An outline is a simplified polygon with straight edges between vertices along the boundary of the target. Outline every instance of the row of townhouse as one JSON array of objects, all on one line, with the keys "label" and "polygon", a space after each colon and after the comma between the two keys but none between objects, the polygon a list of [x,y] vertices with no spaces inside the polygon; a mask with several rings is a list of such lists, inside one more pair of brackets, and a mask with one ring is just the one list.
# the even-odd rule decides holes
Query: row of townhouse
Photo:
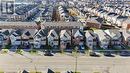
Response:
[{"label": "row of townhouse", "polygon": [[69,22],[70,21],[77,21],[77,16],[74,15],[74,13],[76,13],[74,9],[75,8],[69,8],[69,7],[64,5],[60,5],[59,7],[58,5],[58,9],[57,7],[58,11],[60,20],[63,21]]},{"label": "row of townhouse", "polygon": [[51,4],[50,6],[46,6],[42,13],[42,19],[48,22],[51,21],[52,21],[53,11],[53,6]]},{"label": "row of townhouse", "polygon": [[[20,5],[13,4],[12,6],[14,6],[12,10],[13,10],[13,12],[9,14],[9,13],[7,13],[7,10],[9,10],[9,9],[7,9],[6,5],[5,7],[3,6],[3,9],[6,9],[6,10],[2,13],[0,17],[1,19],[7,20],[7,21],[24,21],[27,20],[29,17],[31,17],[36,14],[37,12],[39,12],[39,9],[37,8],[38,7],[38,4],[20,4]],[[5,1],[6,2],[6,1]],[[8,3],[8,2],[7,3]],[[4,4],[3,4],[4,5]],[[11,11],[11,10],[10,11]]]},{"label": "row of townhouse", "polygon": [[[120,30],[116,29],[110,30],[93,30],[95,31],[89,30],[85,31],[74,29],[70,31],[71,30],[61,30],[58,34],[56,30],[53,29],[49,31],[48,34],[49,35],[46,35],[45,30],[38,31],[40,32],[36,34],[37,40],[34,41],[36,41],[35,43],[39,44],[44,45],[48,44],[56,48],[58,47],[63,48],[70,48],[70,46],[75,45],[79,45],[80,48],[83,49],[85,48],[84,45],[88,46],[90,48],[97,48],[97,46],[101,46],[99,47],[106,49],[111,48],[111,46],[113,47],[122,48],[122,44],[123,46],[124,44],[128,46],[130,46],[130,32],[127,30]],[[39,47],[41,46],[39,45],[38,45]],[[44,43],[39,43],[42,42]]]},{"label": "row of townhouse", "polygon": [[[0,46],[8,44],[10,41],[11,45],[13,45],[17,46],[22,44],[23,46],[24,44],[25,48],[29,46],[31,44],[33,44],[35,48],[43,48],[47,45],[49,45],[53,47],[54,48],[60,48],[58,47],[65,49],[65,48],[68,49],[73,45],[78,45],[80,49],[84,49],[85,48],[84,44],[85,45],[91,49],[95,49],[94,48],[98,49],[97,45],[104,49],[107,49],[112,47],[121,48],[122,48],[122,46],[126,45],[130,47],[130,31],[128,30],[121,29],[121,30],[114,29],[112,30],[87,30],[85,31],[77,29],[69,30],[60,30],[60,32],[59,33],[56,29],[52,29],[48,31],[44,30],[46,29],[37,30],[31,29],[22,30],[4,29],[6,30],[2,29],[0,33]],[[5,40],[6,38],[6,42]]]},{"label": "row of townhouse", "polygon": [[69,20],[69,16],[67,12],[66,11],[65,7],[61,6],[59,6],[58,9],[60,17],[60,21],[61,20],[65,21],[63,20],[68,21]]},{"label": "row of townhouse", "polygon": [[[35,46],[35,47],[40,48],[41,45],[44,46],[48,44],[49,45],[53,47],[54,48],[59,48],[57,47],[64,48],[70,48],[72,44],[75,45],[79,45],[80,47],[84,45],[84,40],[83,42],[84,37],[83,32],[84,31],[76,29],[70,30],[60,30],[60,32],[56,31],[58,30],[52,29],[48,32],[45,31],[47,30],[41,29],[35,36],[34,40]],[[72,43],[73,40],[74,43]],[[42,42],[44,43],[41,43]]]},{"label": "row of townhouse", "polygon": [[[60,47],[67,48],[68,48],[72,45],[71,41],[72,43],[72,31],[73,33],[73,41],[75,41],[75,45],[81,45],[82,47],[83,43],[83,39],[84,39],[83,35],[83,31],[81,30],[76,29],[71,31],[72,30],[62,30],[58,33],[57,34],[57,30],[52,29],[48,31],[47,31],[44,29],[38,30],[40,31],[33,29],[25,29],[27,30],[19,29],[2,29],[0,32],[0,42],[1,48],[3,45],[3,47],[8,44],[10,43],[12,46],[16,46],[23,45],[24,47],[25,48],[33,44],[35,48],[39,48],[44,47],[47,45],[49,45],[55,48],[58,48],[60,44]],[[77,41],[79,42],[76,42]]]},{"label": "row of townhouse", "polygon": [[102,8],[110,12],[114,12],[121,15],[126,16],[130,16],[130,10],[128,6],[105,6]]},{"label": "row of townhouse", "polygon": [[0,37],[1,40],[0,41],[3,43],[0,44],[3,49],[5,45],[11,44],[12,46],[16,46],[23,45],[24,47],[23,48],[27,47],[31,44],[33,44],[33,34],[34,36],[37,31],[38,30],[33,29],[25,29],[27,30],[23,29],[2,29],[1,31],[0,29],[1,39]]},{"label": "row of townhouse", "polygon": [[86,40],[86,44],[89,48],[94,49],[96,48],[97,50],[99,45],[100,47],[101,48],[106,49],[110,49],[114,48],[123,49],[121,48],[125,46],[123,45],[126,45],[130,47],[130,34],[128,30],[119,30],[113,29],[115,30],[100,30],[88,31],[84,31],[87,33],[85,34]]},{"label": "row of townhouse", "polygon": [[130,24],[130,21],[129,23],[130,18],[127,16],[123,16],[118,14],[114,12],[110,12],[102,8],[92,7],[94,8],[88,8],[87,11],[89,11],[91,13],[95,14],[95,15],[105,19],[106,20],[112,24],[116,25],[117,26],[122,28],[129,29],[130,27],[129,28]]}]

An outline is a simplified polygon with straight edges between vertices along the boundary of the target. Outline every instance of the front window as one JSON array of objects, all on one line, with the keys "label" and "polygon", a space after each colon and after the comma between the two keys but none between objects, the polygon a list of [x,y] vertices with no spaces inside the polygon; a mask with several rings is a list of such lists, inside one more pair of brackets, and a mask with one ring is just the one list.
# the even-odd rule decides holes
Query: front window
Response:
[{"label": "front window", "polygon": [[92,42],[92,40],[88,40],[88,42]]}]

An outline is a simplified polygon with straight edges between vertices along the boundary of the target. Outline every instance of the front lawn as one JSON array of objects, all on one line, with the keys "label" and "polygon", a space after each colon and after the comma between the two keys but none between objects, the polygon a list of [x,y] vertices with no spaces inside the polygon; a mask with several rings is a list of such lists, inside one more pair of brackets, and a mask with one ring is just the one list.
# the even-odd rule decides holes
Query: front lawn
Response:
[{"label": "front lawn", "polygon": [[100,48],[100,47],[96,50],[99,50],[104,51],[104,48]]},{"label": "front lawn", "polygon": [[32,71],[30,72],[28,73],[41,73],[43,72],[39,72]]},{"label": "front lawn", "polygon": [[58,72],[53,72],[56,73],[62,73],[60,72],[56,71]]},{"label": "front lawn", "polygon": [[0,71],[0,73],[5,73],[2,71]]},{"label": "front lawn", "polygon": [[31,49],[29,52],[29,53],[34,55],[38,54],[38,51],[34,49]]},{"label": "front lawn", "polygon": [[79,55],[78,50],[74,49],[72,51],[72,56],[77,57]]},{"label": "front lawn", "polygon": [[125,47],[128,49],[126,50],[130,50],[130,47],[129,46]]},{"label": "front lawn", "polygon": [[95,73],[101,73],[99,72],[92,72]]},{"label": "front lawn", "polygon": [[0,69],[0,73],[4,73],[4,71]]},{"label": "front lawn", "polygon": [[82,73],[80,72],[71,72],[74,73]]},{"label": "front lawn", "polygon": [[120,51],[122,49],[117,47],[112,47],[112,50]]},{"label": "front lawn", "polygon": [[1,52],[3,54],[5,54],[9,52],[9,50],[7,49],[2,49]]},{"label": "front lawn", "polygon": [[89,28],[93,30],[99,30],[96,28]]},{"label": "front lawn", "polygon": [[23,52],[25,52],[21,49],[17,49],[16,52],[18,54],[23,55]]}]

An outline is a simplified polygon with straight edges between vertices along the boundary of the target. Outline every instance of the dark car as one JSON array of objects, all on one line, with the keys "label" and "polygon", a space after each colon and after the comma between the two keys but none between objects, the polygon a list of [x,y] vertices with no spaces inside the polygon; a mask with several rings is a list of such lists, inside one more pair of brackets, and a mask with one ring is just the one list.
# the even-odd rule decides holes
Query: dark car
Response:
[{"label": "dark car", "polygon": [[53,56],[53,55],[50,50],[46,50],[44,56]]},{"label": "dark car", "polygon": [[90,52],[90,54],[88,55],[95,57],[101,57],[98,55],[94,52]]},{"label": "dark car", "polygon": [[104,54],[104,56],[110,57],[114,57],[114,55],[112,55],[110,51],[105,51]]},{"label": "dark car", "polygon": [[130,56],[130,52],[126,51],[121,51],[120,54],[120,56]]}]

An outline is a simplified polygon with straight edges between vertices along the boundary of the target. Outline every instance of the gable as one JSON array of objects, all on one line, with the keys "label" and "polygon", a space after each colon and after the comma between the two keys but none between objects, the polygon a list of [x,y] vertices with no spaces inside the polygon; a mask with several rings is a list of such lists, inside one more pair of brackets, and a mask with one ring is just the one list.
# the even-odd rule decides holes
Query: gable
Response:
[{"label": "gable", "polygon": [[77,36],[82,37],[83,37],[83,33],[79,30],[78,29],[74,35],[74,37],[79,37]]},{"label": "gable", "polygon": [[105,30],[105,33],[111,37],[113,39],[119,39],[121,36],[120,32],[116,29],[112,29],[110,30]]},{"label": "gable", "polygon": [[46,35],[44,31],[45,30],[41,30],[36,34],[38,34],[42,37],[46,37]]},{"label": "gable", "polygon": [[85,37],[87,38],[92,37],[92,36],[89,31],[85,31]]},{"label": "gable", "polygon": [[69,34],[70,33],[65,30],[61,30],[60,37],[62,39],[71,39],[71,35]]},{"label": "gable", "polygon": [[26,31],[25,34],[27,36],[31,36],[31,33],[28,31]]},{"label": "gable", "polygon": [[50,38],[48,37],[53,38],[58,38],[58,35],[55,30],[50,30],[50,31],[47,37]]}]

